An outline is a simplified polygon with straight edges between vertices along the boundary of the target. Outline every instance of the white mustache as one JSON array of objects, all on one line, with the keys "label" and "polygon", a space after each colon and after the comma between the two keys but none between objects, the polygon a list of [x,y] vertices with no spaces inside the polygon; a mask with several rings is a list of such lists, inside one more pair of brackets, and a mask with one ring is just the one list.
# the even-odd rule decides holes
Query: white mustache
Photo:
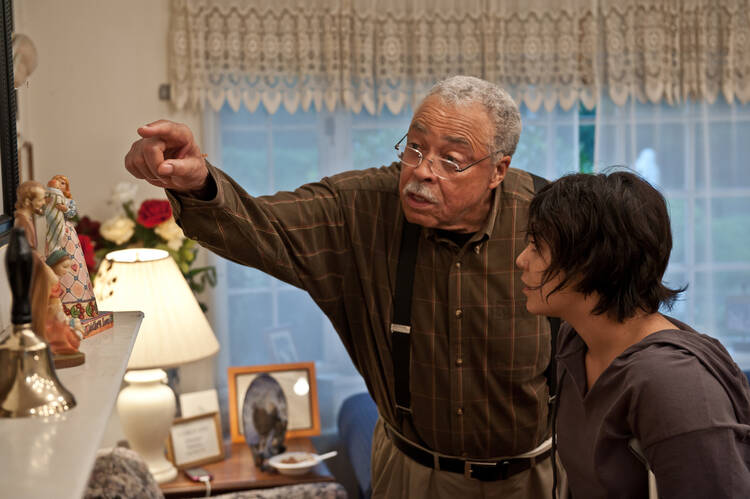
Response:
[{"label": "white mustache", "polygon": [[423,198],[427,201],[431,203],[438,203],[438,199],[425,184],[412,180],[407,183],[402,192],[403,195],[412,194]]}]

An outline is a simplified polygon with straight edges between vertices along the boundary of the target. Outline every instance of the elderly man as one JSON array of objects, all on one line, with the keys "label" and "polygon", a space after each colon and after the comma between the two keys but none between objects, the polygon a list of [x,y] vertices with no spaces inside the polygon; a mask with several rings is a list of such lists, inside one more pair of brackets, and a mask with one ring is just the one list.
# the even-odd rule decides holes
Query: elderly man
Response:
[{"label": "elderly man", "polygon": [[521,277],[513,262],[525,245],[523,230],[534,189],[531,175],[508,167],[521,130],[519,109],[503,89],[477,78],[457,76],[438,83],[416,110],[407,133],[396,145],[401,161],[386,167],[344,173],[286,192],[257,198],[249,196],[230,177],[205,162],[189,128],[162,120],[138,129],[142,139],[134,143],[124,162],[134,176],[167,189],[176,217],[186,234],[220,255],[261,270],[307,291],[330,319],[367,384],[381,414],[373,439],[372,485],[374,497],[549,497],[551,488],[545,372],[550,352],[548,322],[525,311]]}]

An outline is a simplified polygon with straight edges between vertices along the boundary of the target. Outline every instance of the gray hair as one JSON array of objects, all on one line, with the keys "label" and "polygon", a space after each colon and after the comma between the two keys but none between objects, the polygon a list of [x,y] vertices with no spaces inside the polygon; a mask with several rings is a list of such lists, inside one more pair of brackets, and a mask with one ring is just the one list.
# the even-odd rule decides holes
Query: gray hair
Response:
[{"label": "gray hair", "polygon": [[494,144],[488,145],[493,149],[489,152],[499,151],[504,155],[510,156],[514,154],[520,135],[522,126],[520,113],[517,105],[508,93],[497,85],[475,77],[458,75],[440,81],[433,86],[425,98],[436,96],[440,98],[446,103],[458,106],[468,105],[478,103],[484,106],[494,126]]}]

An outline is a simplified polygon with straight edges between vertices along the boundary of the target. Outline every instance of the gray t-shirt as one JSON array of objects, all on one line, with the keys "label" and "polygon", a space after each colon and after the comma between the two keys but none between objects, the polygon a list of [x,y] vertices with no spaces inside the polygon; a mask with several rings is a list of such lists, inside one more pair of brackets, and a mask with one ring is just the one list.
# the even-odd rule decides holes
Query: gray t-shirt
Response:
[{"label": "gray t-shirt", "polygon": [[670,319],[679,329],[656,332],[619,355],[587,392],[584,359],[587,345],[567,323],[561,328],[558,346],[558,374],[561,391],[557,425],[560,458],[567,472],[573,498],[626,498],[647,497],[647,474],[645,468],[628,447],[629,438],[637,437],[655,474],[660,498],[681,497],[699,498],[750,497],[750,388],[745,377],[717,340],[698,333],[678,321]]}]

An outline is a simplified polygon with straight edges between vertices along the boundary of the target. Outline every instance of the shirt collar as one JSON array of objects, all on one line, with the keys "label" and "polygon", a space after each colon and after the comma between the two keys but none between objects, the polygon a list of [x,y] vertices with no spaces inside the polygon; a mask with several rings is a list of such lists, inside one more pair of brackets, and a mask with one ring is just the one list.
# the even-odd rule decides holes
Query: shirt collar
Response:
[{"label": "shirt collar", "polygon": [[482,239],[490,237],[493,231],[497,217],[500,213],[501,207],[502,189],[503,183],[501,182],[492,192],[491,208],[485,220],[484,224],[477,233]]},{"label": "shirt collar", "polygon": [[[493,190],[490,210],[482,226],[475,232],[473,237],[468,241],[471,243],[484,240],[490,237],[493,231],[495,223],[501,209],[501,202],[502,193],[500,192],[502,183]],[[434,228],[424,228],[425,236],[433,240],[437,240],[437,235]]]}]

